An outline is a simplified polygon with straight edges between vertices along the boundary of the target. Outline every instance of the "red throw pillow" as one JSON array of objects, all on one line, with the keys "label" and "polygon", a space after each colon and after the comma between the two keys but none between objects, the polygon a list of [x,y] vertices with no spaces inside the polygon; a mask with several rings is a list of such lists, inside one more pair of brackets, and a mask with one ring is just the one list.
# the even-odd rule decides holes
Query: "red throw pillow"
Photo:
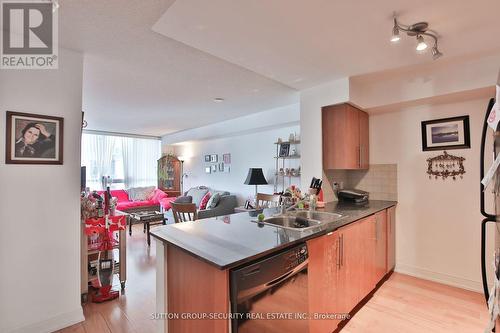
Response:
[{"label": "red throw pillow", "polygon": [[206,209],[207,204],[211,196],[211,193],[209,192],[208,191],[202,199],[200,203],[199,209],[202,210]]}]

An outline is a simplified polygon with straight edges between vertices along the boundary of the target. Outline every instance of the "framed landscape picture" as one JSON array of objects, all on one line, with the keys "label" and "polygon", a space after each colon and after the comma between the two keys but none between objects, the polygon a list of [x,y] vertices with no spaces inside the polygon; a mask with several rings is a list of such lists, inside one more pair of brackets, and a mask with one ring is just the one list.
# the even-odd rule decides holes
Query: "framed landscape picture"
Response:
[{"label": "framed landscape picture", "polygon": [[459,149],[470,148],[470,133],[469,116],[459,116],[461,117],[456,117],[424,121],[421,123],[422,139],[422,147],[423,151]]},{"label": "framed landscape picture", "polygon": [[63,137],[64,119],[60,117],[6,111],[6,164],[63,164]]}]

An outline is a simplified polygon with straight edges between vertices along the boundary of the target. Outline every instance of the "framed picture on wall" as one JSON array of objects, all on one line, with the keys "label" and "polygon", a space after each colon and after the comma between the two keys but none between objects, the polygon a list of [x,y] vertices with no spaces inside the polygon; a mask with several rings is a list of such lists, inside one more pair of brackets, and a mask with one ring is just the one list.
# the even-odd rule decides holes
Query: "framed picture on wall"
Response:
[{"label": "framed picture on wall", "polygon": [[205,162],[210,162],[211,160],[211,156],[210,155],[206,155],[204,156]]},{"label": "framed picture on wall", "polygon": [[226,164],[231,164],[231,154],[229,153],[225,153],[227,154],[223,154],[223,163]]},{"label": "framed picture on wall", "polygon": [[470,133],[469,116],[461,116],[459,117],[445,118],[426,121],[421,121],[422,141],[422,147],[423,151],[459,149],[470,148]]},{"label": "framed picture on wall", "polygon": [[219,165],[219,172],[224,172],[224,163],[219,163],[218,167]]},{"label": "framed picture on wall", "polygon": [[211,167],[205,167],[205,173],[210,174],[211,172]]},{"label": "framed picture on wall", "polygon": [[285,157],[289,156],[290,148],[290,144],[288,143],[282,143],[280,146],[279,153],[279,157]]},{"label": "framed picture on wall", "polygon": [[218,161],[218,156],[217,154],[213,154],[209,156],[211,156],[210,162],[215,163],[219,162]]},{"label": "framed picture on wall", "polygon": [[63,164],[63,137],[64,119],[60,117],[7,111],[6,116],[6,164]]},{"label": "framed picture on wall", "polygon": [[217,171],[217,165],[215,164],[211,166],[211,171],[212,173],[216,173]]}]

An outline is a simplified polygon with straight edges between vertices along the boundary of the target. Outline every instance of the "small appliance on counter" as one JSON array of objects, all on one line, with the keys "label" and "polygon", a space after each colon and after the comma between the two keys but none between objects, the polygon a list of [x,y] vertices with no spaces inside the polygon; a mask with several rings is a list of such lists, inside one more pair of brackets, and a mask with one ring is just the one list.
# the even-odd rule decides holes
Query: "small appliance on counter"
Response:
[{"label": "small appliance on counter", "polygon": [[343,190],[338,190],[337,195],[339,201],[344,202],[348,202],[361,205],[364,204],[368,203],[369,197],[369,192],[364,191],[355,189],[341,189]]}]

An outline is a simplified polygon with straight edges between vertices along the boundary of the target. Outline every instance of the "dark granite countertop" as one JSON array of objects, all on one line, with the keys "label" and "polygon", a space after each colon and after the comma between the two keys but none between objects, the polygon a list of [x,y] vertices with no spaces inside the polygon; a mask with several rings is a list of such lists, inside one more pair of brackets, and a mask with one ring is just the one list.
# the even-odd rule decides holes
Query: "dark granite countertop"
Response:
[{"label": "dark granite countertop", "polygon": [[[265,256],[269,254],[327,233],[360,219],[397,204],[397,202],[374,200],[363,206],[336,202],[328,203],[324,209],[318,209],[318,211],[334,212],[344,215],[344,219],[331,223],[323,224],[307,231],[301,232],[268,225],[261,225],[251,221],[256,219],[247,212],[183,223],[166,225],[156,228],[150,232],[156,239],[171,244],[184,250],[202,260],[222,269],[229,269]],[[267,217],[276,214],[275,210],[270,209],[263,212]]]}]

